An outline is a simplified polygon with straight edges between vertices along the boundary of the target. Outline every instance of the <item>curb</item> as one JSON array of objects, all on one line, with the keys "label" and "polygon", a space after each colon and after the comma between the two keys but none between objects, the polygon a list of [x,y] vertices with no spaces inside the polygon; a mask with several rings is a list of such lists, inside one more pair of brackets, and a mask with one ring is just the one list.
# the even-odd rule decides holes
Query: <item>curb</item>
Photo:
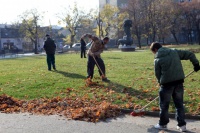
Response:
[{"label": "curb", "polygon": [[[159,111],[153,111],[155,112],[151,111],[145,111],[145,114],[146,116],[159,117]],[[200,120],[200,115],[195,115],[197,116],[189,114],[185,114],[185,119],[187,119]],[[121,112],[127,114],[129,114],[135,110],[131,109],[121,109]],[[169,118],[175,118],[175,113],[169,113]]]}]

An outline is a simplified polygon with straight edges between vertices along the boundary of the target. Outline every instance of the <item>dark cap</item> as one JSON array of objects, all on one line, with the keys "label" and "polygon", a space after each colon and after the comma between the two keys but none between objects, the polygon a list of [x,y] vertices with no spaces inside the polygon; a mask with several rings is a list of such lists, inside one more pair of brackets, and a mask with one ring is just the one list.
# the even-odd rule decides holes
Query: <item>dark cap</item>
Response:
[{"label": "dark cap", "polygon": [[51,35],[47,34],[46,33],[46,37],[49,37]]}]

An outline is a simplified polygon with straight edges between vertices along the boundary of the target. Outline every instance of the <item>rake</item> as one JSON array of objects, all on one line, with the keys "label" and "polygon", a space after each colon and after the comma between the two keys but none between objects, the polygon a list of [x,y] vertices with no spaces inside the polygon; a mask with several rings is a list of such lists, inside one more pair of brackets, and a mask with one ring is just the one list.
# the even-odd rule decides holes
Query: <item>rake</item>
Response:
[{"label": "rake", "polygon": [[[135,110],[134,111],[130,113],[130,115],[135,116],[143,116],[145,113],[144,109],[148,106],[153,102],[159,98],[159,96],[156,97],[156,98],[151,101],[143,107],[141,109]],[[192,72],[191,72],[187,75],[184,77],[186,78],[194,72],[193,70]]]}]

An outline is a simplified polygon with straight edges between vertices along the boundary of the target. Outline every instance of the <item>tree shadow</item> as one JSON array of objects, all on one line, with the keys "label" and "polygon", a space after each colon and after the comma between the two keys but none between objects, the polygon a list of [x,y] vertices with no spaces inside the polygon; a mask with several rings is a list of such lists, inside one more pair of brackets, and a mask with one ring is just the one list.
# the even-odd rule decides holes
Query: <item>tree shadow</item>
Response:
[{"label": "tree shadow", "polygon": [[79,74],[66,72],[58,70],[54,71],[51,72],[55,72],[61,74],[66,77],[75,78],[83,79],[87,77],[84,76]]}]

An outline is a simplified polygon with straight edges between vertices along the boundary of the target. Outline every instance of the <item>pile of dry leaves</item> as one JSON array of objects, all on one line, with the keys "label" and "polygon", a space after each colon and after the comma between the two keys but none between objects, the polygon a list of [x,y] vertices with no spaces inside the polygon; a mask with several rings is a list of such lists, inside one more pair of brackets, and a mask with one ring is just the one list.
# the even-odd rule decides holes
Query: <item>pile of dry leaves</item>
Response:
[{"label": "pile of dry leaves", "polygon": [[5,113],[20,112],[27,112],[35,114],[54,115],[63,115],[70,119],[87,121],[90,122],[96,122],[100,120],[104,120],[107,118],[116,117],[120,115],[121,113],[119,108],[117,105],[113,105],[105,101],[101,101],[101,102],[97,101],[94,99],[92,100],[85,97],[75,99],[67,98],[62,98],[58,97],[51,99],[42,99],[26,101],[22,100],[19,100],[6,95],[1,95],[0,98],[0,111]]}]

